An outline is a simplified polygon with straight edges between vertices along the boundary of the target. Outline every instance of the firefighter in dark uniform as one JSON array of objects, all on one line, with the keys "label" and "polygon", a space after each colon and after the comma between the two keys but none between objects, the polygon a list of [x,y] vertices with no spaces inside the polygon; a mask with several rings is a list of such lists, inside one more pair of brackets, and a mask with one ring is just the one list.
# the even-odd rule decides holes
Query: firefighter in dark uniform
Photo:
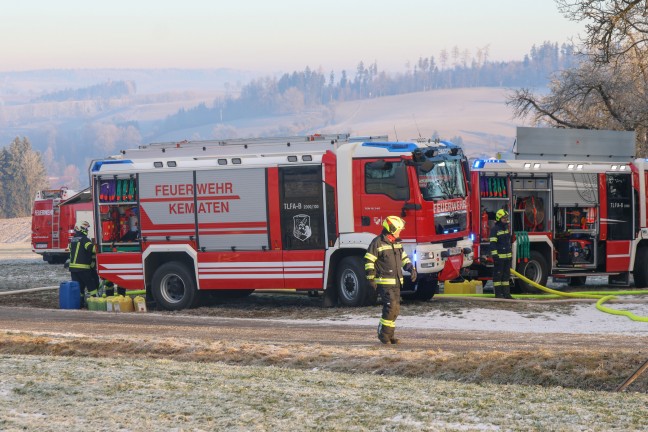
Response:
[{"label": "firefighter in dark uniform", "polygon": [[95,245],[88,237],[89,222],[85,221],[81,221],[76,223],[74,235],[70,241],[70,257],[69,270],[73,281],[77,281],[80,287],[81,301],[82,308],[85,306],[85,301],[86,289],[88,295],[96,295],[98,287],[98,279],[96,276],[96,270],[93,266],[95,251]]},{"label": "firefighter in dark uniform", "polygon": [[510,273],[512,257],[512,253],[511,236],[509,228],[509,214],[505,209],[501,209],[496,212],[496,222],[491,230],[490,236],[491,254],[494,262],[493,275],[493,283],[496,298],[512,299],[510,292]]},{"label": "firefighter in dark uniform", "polygon": [[404,269],[410,272],[412,281],[416,281],[417,273],[410,259],[403,249],[399,236],[405,225],[404,220],[396,216],[389,216],[384,220],[382,233],[373,240],[369,246],[365,255],[365,269],[368,282],[374,290],[378,289],[383,303],[382,315],[378,328],[378,338],[384,344],[395,344],[399,342],[395,337],[395,321],[399,314],[400,308],[400,291],[404,281],[402,270]]}]

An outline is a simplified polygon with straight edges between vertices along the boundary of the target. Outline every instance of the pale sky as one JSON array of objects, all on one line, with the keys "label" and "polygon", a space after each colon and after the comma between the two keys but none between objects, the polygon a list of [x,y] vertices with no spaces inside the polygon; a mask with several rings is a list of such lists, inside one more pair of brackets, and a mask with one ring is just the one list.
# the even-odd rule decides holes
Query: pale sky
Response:
[{"label": "pale sky", "polygon": [[434,56],[438,60],[441,49],[451,51],[455,46],[474,55],[478,49],[488,46],[489,60],[521,60],[534,44],[539,45],[544,41],[563,43],[583,31],[583,24],[570,22],[559,13],[553,0],[300,0],[173,0],[113,0],[102,2],[87,0],[22,0],[3,3],[0,15],[0,71],[83,68],[231,68],[266,72],[302,70],[306,67],[353,71],[361,59],[367,65],[377,60],[379,70],[403,72],[407,62],[414,63],[421,57]]}]

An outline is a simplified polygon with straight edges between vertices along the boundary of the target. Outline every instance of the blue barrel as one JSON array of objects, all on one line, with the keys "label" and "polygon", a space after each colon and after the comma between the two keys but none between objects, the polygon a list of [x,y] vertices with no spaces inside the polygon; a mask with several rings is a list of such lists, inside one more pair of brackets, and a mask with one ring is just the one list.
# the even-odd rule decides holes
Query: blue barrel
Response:
[{"label": "blue barrel", "polygon": [[80,309],[80,287],[78,282],[74,281],[68,281],[60,283],[59,294],[59,305],[60,309]]}]

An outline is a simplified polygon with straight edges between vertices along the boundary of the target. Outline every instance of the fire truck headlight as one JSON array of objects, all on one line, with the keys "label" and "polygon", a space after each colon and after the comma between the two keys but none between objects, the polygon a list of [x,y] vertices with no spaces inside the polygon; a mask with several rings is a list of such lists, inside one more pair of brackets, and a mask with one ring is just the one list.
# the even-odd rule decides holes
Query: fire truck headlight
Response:
[{"label": "fire truck headlight", "polygon": [[463,248],[463,253],[466,255],[470,254],[472,251],[472,249],[467,247]]},{"label": "fire truck headlight", "polygon": [[421,260],[427,260],[434,259],[434,252],[422,252],[420,255]]}]

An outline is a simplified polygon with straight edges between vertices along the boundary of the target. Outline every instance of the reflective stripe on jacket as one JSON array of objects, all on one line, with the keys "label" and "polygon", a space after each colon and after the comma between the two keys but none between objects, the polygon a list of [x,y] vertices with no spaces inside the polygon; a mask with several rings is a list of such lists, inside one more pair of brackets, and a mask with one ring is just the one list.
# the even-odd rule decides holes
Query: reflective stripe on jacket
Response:
[{"label": "reflective stripe on jacket", "polygon": [[497,221],[491,230],[490,236],[491,254],[494,259],[498,258],[501,259],[508,259],[512,258],[512,250],[510,230],[508,225]]},{"label": "reflective stripe on jacket", "polygon": [[396,285],[399,280],[401,286],[404,282],[402,269],[408,264],[411,264],[411,260],[403,249],[402,245],[399,240],[392,243],[387,237],[387,234],[381,234],[374,239],[369,246],[365,255],[365,270],[367,279],[374,282],[379,285]]},{"label": "reflective stripe on jacket", "polygon": [[92,242],[87,236],[77,231],[70,241],[70,266],[69,264],[70,271],[75,270],[90,270],[92,263],[95,250],[94,244]]}]

